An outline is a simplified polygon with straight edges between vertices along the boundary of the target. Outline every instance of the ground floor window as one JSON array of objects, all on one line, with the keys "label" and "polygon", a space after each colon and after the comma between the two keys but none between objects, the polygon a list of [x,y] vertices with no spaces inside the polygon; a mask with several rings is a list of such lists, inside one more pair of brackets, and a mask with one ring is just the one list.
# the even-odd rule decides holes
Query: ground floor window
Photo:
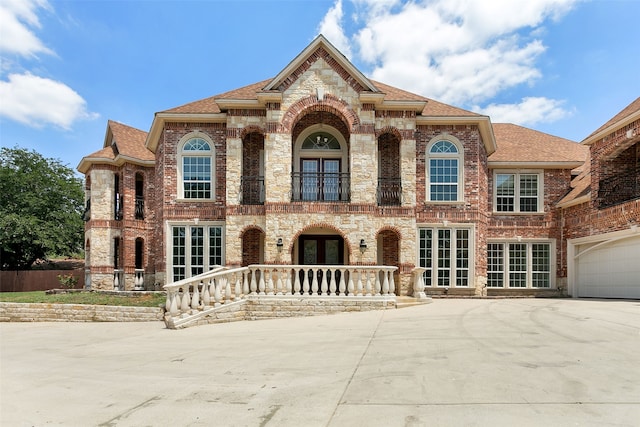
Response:
[{"label": "ground floor window", "polygon": [[170,227],[171,239],[171,245],[169,249],[171,265],[171,271],[173,282],[197,275],[209,270],[214,267],[223,264],[223,251],[224,247],[222,226],[216,225],[174,225]]},{"label": "ground floor window", "polygon": [[471,285],[471,228],[419,228],[419,266],[426,268],[424,276],[426,286],[454,287],[467,287]]},{"label": "ground floor window", "polygon": [[487,260],[487,287],[534,288],[550,288],[552,283],[553,245],[547,242],[515,242],[511,243],[503,242],[488,243]]}]

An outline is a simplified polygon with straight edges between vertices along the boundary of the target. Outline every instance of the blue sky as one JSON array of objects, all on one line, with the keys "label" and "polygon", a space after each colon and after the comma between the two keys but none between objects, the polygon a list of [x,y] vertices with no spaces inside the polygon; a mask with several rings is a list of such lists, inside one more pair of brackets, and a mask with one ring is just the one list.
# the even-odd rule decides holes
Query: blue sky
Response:
[{"label": "blue sky", "polygon": [[154,113],[276,76],[318,33],[322,33],[366,75],[376,80],[456,106],[492,116],[492,122],[512,122],[579,142],[640,95],[640,38],[637,32],[640,0],[430,0],[409,2],[396,0],[276,0],[202,1],[136,0],[92,1],[0,0],[0,146],[33,149],[47,157],[56,158],[75,169],[82,157],[102,148],[107,120],[115,120],[148,132]]}]

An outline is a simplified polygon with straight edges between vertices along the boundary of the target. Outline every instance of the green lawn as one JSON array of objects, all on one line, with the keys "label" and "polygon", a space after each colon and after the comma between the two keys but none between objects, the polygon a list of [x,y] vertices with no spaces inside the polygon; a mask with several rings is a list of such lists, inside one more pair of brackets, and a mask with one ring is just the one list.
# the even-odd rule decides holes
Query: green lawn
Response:
[{"label": "green lawn", "polygon": [[36,291],[32,292],[0,292],[0,302],[31,303],[44,303],[77,304],[101,305],[124,306],[153,307],[164,306],[166,300],[166,296],[162,294],[126,295],[113,295],[97,292],[84,292],[53,294],[48,295],[43,291]]}]

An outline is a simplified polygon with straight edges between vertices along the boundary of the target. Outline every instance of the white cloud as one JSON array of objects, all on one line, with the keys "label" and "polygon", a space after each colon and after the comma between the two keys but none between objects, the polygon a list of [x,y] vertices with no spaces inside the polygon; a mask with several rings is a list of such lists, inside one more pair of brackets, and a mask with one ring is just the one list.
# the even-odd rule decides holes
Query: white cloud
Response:
[{"label": "white cloud", "polygon": [[46,0],[3,0],[0,3],[0,53],[6,53],[17,54],[23,56],[34,56],[39,53],[53,54],[53,52],[48,48],[44,44],[32,31],[33,28],[40,28],[40,22],[36,12],[40,9],[50,10],[50,6]]},{"label": "white cloud", "polygon": [[0,54],[2,54],[0,72],[2,74],[8,73],[7,79],[0,80],[0,116],[34,127],[41,127],[48,123],[68,131],[76,120],[97,118],[98,114],[87,111],[86,101],[75,91],[64,83],[48,78],[37,76],[29,72],[16,72],[15,69],[24,69],[22,61],[35,58],[41,53],[55,55],[32,30],[41,28],[38,12],[53,11],[47,0],[0,0]]},{"label": "white cloud", "polygon": [[526,97],[518,104],[490,104],[483,108],[477,106],[473,109],[482,114],[490,116],[494,123],[512,123],[526,126],[538,123],[547,123],[566,118],[572,114],[561,106],[565,102],[544,97]]},{"label": "white cloud", "polygon": [[35,127],[42,127],[47,122],[64,129],[69,129],[74,121],[81,119],[93,119],[99,116],[95,113],[91,113],[87,111],[85,100],[75,91],[63,83],[25,73],[27,74],[10,74],[7,81],[0,81],[0,97],[3,101],[0,105],[0,115],[27,125]]},{"label": "white cloud", "polygon": [[320,24],[318,29],[319,33],[324,35],[331,43],[347,57],[351,57],[351,51],[349,41],[342,28],[343,11],[342,4],[342,0],[337,0],[335,4],[327,13]]},{"label": "white cloud", "polygon": [[[355,27],[350,36],[346,36],[340,19],[334,17],[333,9],[342,9],[342,0],[337,0],[336,5],[325,17],[323,22],[329,21],[342,28],[334,31],[350,38],[360,59],[371,67],[369,74],[371,78],[448,103],[464,107],[489,101],[497,95],[520,85],[531,85],[543,76],[536,63],[546,48],[540,38],[544,33],[543,23],[563,17],[579,0],[532,0],[524,1],[502,0],[483,1],[473,0],[352,0],[356,10],[350,24]],[[558,102],[553,110],[544,109],[552,116],[544,116],[544,120],[557,117],[562,108]],[[520,106],[531,105],[531,101],[522,100]]]}]

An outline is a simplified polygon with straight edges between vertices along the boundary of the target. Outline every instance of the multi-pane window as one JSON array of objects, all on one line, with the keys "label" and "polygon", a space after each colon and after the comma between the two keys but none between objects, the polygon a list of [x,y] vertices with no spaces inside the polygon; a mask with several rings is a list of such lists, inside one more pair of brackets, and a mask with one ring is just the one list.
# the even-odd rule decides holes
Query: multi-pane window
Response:
[{"label": "multi-pane window", "polygon": [[192,138],[185,143],[182,149],[182,197],[188,199],[212,199],[213,180],[212,159],[212,149],[210,144],[202,138]]},{"label": "multi-pane window", "polygon": [[456,145],[450,141],[446,140],[440,140],[432,144],[428,152],[428,169],[427,176],[429,181],[428,188],[428,198],[430,201],[443,202],[454,202],[459,200],[459,195],[461,176],[461,155]]},{"label": "multi-pane window", "polygon": [[419,266],[426,268],[424,278],[426,286],[455,287],[470,287],[470,244],[471,240],[469,228],[419,228]]},{"label": "multi-pane window", "polygon": [[172,245],[170,250],[171,256],[172,275],[173,281],[177,281],[203,273],[218,265],[222,265],[223,259],[223,235],[221,226],[196,226],[176,225],[171,227],[171,241]]},{"label": "multi-pane window", "polygon": [[551,288],[552,258],[552,245],[548,243],[534,243],[514,242],[512,243],[489,243],[487,257],[487,287],[500,287],[523,288],[527,287],[542,288]]},{"label": "multi-pane window", "polygon": [[500,212],[538,212],[540,209],[540,179],[539,174],[533,173],[497,173],[495,176],[495,211]]}]

